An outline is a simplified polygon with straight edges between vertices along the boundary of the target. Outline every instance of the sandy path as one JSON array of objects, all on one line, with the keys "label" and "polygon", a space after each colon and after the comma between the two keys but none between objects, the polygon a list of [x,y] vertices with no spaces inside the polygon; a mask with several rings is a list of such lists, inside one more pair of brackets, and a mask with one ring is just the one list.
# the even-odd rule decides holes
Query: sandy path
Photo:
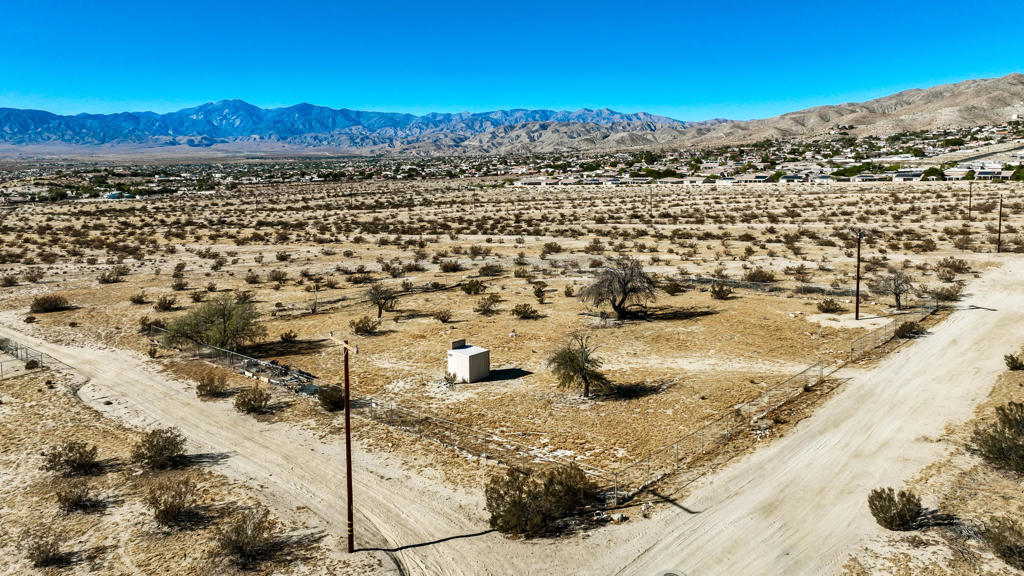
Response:
[{"label": "sandy path", "polygon": [[[698,514],[670,508],[649,520],[639,520],[554,542],[515,542],[493,533],[471,536],[486,529],[481,495],[455,491],[434,480],[405,470],[384,455],[356,451],[357,546],[389,548],[443,541],[386,553],[384,568],[411,574],[656,574],[675,567],[689,574],[817,574],[837,572],[856,541],[879,530],[867,511],[866,494],[872,487],[898,484],[938,457],[946,447],[933,441],[948,423],[966,419],[1003,368],[1002,355],[1024,342],[1024,262],[1007,255],[1006,265],[973,282],[963,307],[926,337],[900,350],[871,370],[850,370],[852,380],[814,414],[787,435],[703,482],[682,505]],[[276,513],[316,526],[339,538],[344,535],[343,446],[334,439],[322,441],[309,432],[280,424],[263,424],[220,403],[202,403],[189,388],[151,370],[141,356],[49,344],[0,326],[0,335],[8,335],[62,359],[92,379],[80,393],[88,404],[137,426],[176,425],[189,437],[194,450],[227,452],[230,456],[217,469],[257,487]]]},{"label": "sandy path", "polygon": [[[266,424],[234,411],[227,402],[200,402],[191,388],[152,370],[138,355],[110,350],[71,347],[47,343],[0,325],[0,335],[11,337],[61,359],[90,379],[78,394],[86,403],[105,414],[141,428],[175,425],[188,437],[190,451],[224,453],[230,456],[214,469],[256,488],[265,502],[290,523],[327,531],[343,552],[345,531],[344,446],[334,437],[324,441],[305,430],[282,424]],[[401,550],[395,548],[483,532],[487,527],[480,496],[454,491],[441,483],[406,471],[380,454],[369,454],[357,447],[354,457],[355,473],[357,548],[384,548],[388,552],[370,552],[380,555],[385,570],[415,574],[480,574],[530,571],[513,557],[491,567],[489,550],[501,546],[505,539],[494,533]]]},{"label": "sandy path", "polygon": [[818,574],[839,572],[849,550],[862,538],[879,530],[866,508],[867,491],[878,486],[897,485],[940,456],[949,447],[935,441],[948,423],[966,420],[1003,369],[1003,354],[1016,350],[1024,339],[1024,262],[1009,255],[1005,265],[973,283],[962,307],[985,307],[957,311],[928,336],[886,358],[876,369],[857,373],[841,392],[791,433],[715,476],[682,504],[700,514],[674,514],[658,517],[647,533],[624,545],[619,553],[634,557],[618,573],[651,575],[673,567],[692,575],[729,574]]}]

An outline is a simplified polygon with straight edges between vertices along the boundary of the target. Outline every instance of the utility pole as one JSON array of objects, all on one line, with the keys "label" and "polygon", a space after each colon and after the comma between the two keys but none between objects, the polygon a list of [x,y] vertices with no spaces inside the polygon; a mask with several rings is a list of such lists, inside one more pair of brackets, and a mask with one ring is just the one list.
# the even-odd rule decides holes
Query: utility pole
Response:
[{"label": "utility pole", "polygon": [[969,181],[969,201],[967,217],[968,222],[972,221],[971,220],[972,210],[972,199],[973,181]]},{"label": "utility pole", "polygon": [[353,504],[352,458],[351,441],[350,394],[349,352],[358,353],[358,347],[351,347],[347,340],[340,342],[333,337],[333,332],[329,332],[329,336],[333,341],[342,345],[344,349],[344,401],[345,423],[346,467],[347,502],[347,546],[349,554],[354,552]]},{"label": "utility pole", "polygon": [[998,218],[997,241],[997,253],[1001,253],[1001,235],[1002,213],[1003,197],[1000,193],[999,201]]},{"label": "utility pole", "polygon": [[855,320],[859,320],[860,300],[861,266],[861,246],[863,238],[867,236],[867,232],[861,228],[851,229],[857,236],[856,286],[855,289]]}]

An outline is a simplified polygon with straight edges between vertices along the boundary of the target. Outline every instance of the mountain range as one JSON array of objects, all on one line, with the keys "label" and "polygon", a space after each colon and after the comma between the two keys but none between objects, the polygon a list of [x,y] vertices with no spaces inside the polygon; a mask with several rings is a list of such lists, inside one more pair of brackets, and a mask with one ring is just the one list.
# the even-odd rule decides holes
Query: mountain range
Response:
[{"label": "mountain range", "polygon": [[7,150],[130,153],[187,152],[255,153],[448,154],[529,153],[575,150],[603,150],[670,145],[738,143],[769,138],[816,138],[840,129],[856,134],[885,135],[901,131],[996,124],[1024,116],[1024,74],[1013,74],[1000,78],[968,81],[925,89],[911,90],[866,102],[817,107],[762,120],[738,121],[716,119],[693,123],[645,113],[622,113],[607,109],[566,111],[516,109],[476,113],[434,113],[422,115],[337,109],[303,103],[289,107],[264,109],[240,100],[226,100],[164,114],[149,112],[59,115],[44,111],[0,108],[0,145]]}]

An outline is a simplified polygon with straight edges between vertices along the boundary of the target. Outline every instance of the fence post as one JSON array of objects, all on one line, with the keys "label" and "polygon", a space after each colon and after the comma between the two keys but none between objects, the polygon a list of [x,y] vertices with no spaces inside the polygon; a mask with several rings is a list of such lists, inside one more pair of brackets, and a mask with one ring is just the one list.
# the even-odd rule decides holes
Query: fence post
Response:
[{"label": "fence post", "polygon": [[678,468],[678,460],[679,462],[678,453],[678,443],[677,441],[674,445],[674,470]]},{"label": "fence post", "polygon": [[618,470],[614,474],[614,493],[613,491],[614,504],[616,507],[619,503],[619,491],[618,474]]}]

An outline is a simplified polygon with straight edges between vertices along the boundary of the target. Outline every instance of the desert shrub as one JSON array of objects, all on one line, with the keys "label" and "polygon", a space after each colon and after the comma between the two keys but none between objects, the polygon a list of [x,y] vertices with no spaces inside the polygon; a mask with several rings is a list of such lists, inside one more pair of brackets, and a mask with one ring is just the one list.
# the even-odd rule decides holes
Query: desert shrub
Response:
[{"label": "desert shrub", "polygon": [[514,306],[511,310],[511,314],[521,319],[535,319],[540,318],[540,315],[536,308],[531,305],[526,303],[522,303]]},{"label": "desert shrub", "polygon": [[256,386],[244,390],[237,395],[234,401],[234,408],[240,412],[249,413],[258,413],[267,412],[272,394]]},{"label": "desert shrub", "polygon": [[711,297],[716,300],[728,300],[733,294],[733,289],[728,285],[717,283],[711,285],[709,290]]},{"label": "desert shrub", "polygon": [[319,388],[317,395],[320,405],[329,412],[334,412],[344,408],[344,389],[336,385],[330,385]]},{"label": "desert shrub", "polygon": [[174,336],[183,337],[200,343],[230,350],[235,350],[266,335],[266,328],[258,322],[259,314],[254,304],[240,295],[226,293],[211,299],[190,309],[186,315],[176,319],[168,325],[169,332]]},{"label": "desert shrub", "polygon": [[229,557],[242,567],[252,566],[268,556],[271,552],[276,539],[276,534],[267,510],[263,508],[255,508],[243,512],[227,521],[216,533],[215,542],[221,553]]},{"label": "desert shrub", "polygon": [[173,310],[176,304],[176,297],[172,295],[163,295],[156,300],[154,304],[154,309],[157,311],[169,311]]},{"label": "desert shrub", "polygon": [[371,283],[375,281],[372,275],[368,274],[354,274],[347,277],[347,281],[353,284],[357,284],[358,285]]},{"label": "desert shrub", "polygon": [[12,287],[18,285],[18,277],[12,274],[8,274],[0,277],[0,286],[7,287]]},{"label": "desert shrub", "polygon": [[41,568],[60,565],[66,562],[67,556],[61,551],[62,543],[59,537],[50,530],[41,530],[25,536],[22,546],[27,557],[34,567]]},{"label": "desert shrub", "polygon": [[42,270],[37,268],[29,268],[23,273],[23,277],[26,282],[36,283],[43,279],[44,274]]},{"label": "desert shrub", "polygon": [[147,298],[145,292],[141,291],[130,296],[129,299],[132,304],[139,305],[147,303]]},{"label": "desert shrub", "polygon": [[495,263],[491,263],[481,266],[478,270],[478,274],[482,276],[488,276],[492,277],[501,275],[504,271],[504,267],[502,265]]},{"label": "desert shrub", "polygon": [[297,333],[293,330],[288,330],[280,334],[280,338],[281,342],[285,342],[286,343],[290,342],[294,342],[298,337]]},{"label": "desert shrub", "polygon": [[990,519],[982,534],[983,539],[993,553],[1014,568],[1024,570],[1024,531],[1019,523],[1004,517]]},{"label": "desert shrub", "polygon": [[461,285],[461,289],[468,295],[478,295],[485,291],[486,287],[484,283],[477,279],[472,279],[465,282]]},{"label": "desert shrub", "polygon": [[916,322],[903,322],[898,325],[894,332],[895,337],[902,339],[909,339],[924,334],[925,332],[924,328]]},{"label": "desert shrub", "polygon": [[927,288],[927,293],[938,301],[949,302],[957,301],[962,297],[964,289],[964,283],[956,282],[951,284],[932,287]]},{"label": "desert shrub", "polygon": [[1010,402],[1007,404],[996,408],[995,420],[990,423],[979,423],[973,431],[971,444],[973,448],[982,458],[995,467],[1019,473],[1024,473],[1024,403]]},{"label": "desert shrub", "polygon": [[60,473],[66,476],[81,475],[86,475],[96,472],[100,467],[97,457],[98,449],[95,445],[90,446],[83,442],[75,441],[67,441],[54,447],[45,454],[43,469]]},{"label": "desert shrub", "polygon": [[567,284],[564,289],[564,295],[567,297],[572,297],[575,295],[575,291],[573,286],[571,284]]},{"label": "desert shrub", "polygon": [[256,272],[251,270],[247,272],[245,278],[244,276],[244,281],[248,284],[258,284],[262,282],[261,276]]},{"label": "desert shrub", "polygon": [[159,469],[174,467],[180,463],[184,455],[185,437],[173,427],[164,429],[156,429],[149,432],[133,447],[131,458],[133,462],[142,464],[150,468]]},{"label": "desert shrub", "polygon": [[827,298],[817,303],[818,312],[830,314],[840,313],[844,311],[845,309],[839,302],[831,298]]},{"label": "desert shrub", "polygon": [[675,280],[668,280],[661,285],[661,289],[665,292],[671,296],[673,296],[685,291],[685,286],[681,283]]},{"label": "desert shrub", "polygon": [[448,323],[451,319],[453,315],[452,311],[448,308],[436,310],[432,314],[433,318],[437,320],[442,323]]},{"label": "desert shrub", "polygon": [[384,311],[393,311],[397,305],[398,295],[393,290],[375,282],[367,291],[366,296],[369,302],[377,308],[377,318],[380,319]]},{"label": "desert shrub", "polygon": [[899,531],[906,531],[915,529],[924,512],[920,499],[917,495],[909,491],[901,490],[897,493],[893,488],[879,488],[871,491],[868,497],[869,509],[879,525],[890,530]]},{"label": "desert shrub", "polygon": [[209,369],[200,374],[197,379],[196,391],[198,396],[203,397],[217,397],[225,395],[227,391],[226,376],[223,372],[212,369]]},{"label": "desert shrub", "polygon": [[950,256],[940,260],[936,265],[937,268],[942,268],[950,270],[957,274],[964,274],[970,272],[970,264],[965,260]]},{"label": "desert shrub", "polygon": [[30,311],[33,313],[46,313],[64,310],[70,307],[68,300],[64,296],[56,294],[46,294],[35,298],[30,305]]},{"label": "desert shrub", "polygon": [[350,326],[355,334],[362,335],[369,335],[375,333],[381,324],[381,320],[367,316],[364,316],[350,321]]},{"label": "desert shrub", "polygon": [[498,296],[494,294],[490,294],[479,299],[473,310],[480,314],[487,316],[492,315],[497,313],[497,304],[500,300]]},{"label": "desert shrub", "polygon": [[1004,361],[1008,369],[1012,371],[1024,370],[1024,358],[1020,355],[1008,354],[1004,356]]},{"label": "desert shrub", "polygon": [[743,279],[748,282],[759,283],[771,283],[777,281],[774,272],[760,267],[757,267],[748,271],[744,274]]},{"label": "desert shrub", "polygon": [[177,278],[171,283],[170,287],[175,291],[183,291],[187,289],[189,285],[187,281],[181,278]]},{"label": "desert shrub", "polygon": [[463,271],[465,269],[459,261],[455,260],[442,260],[439,264],[440,270],[445,273],[451,273]]},{"label": "desert shrub", "polygon": [[101,284],[109,284],[121,282],[123,280],[122,275],[118,273],[114,270],[108,270],[103,272],[97,277],[97,281]]},{"label": "desert shrub", "polygon": [[187,518],[192,508],[196,486],[189,477],[177,478],[169,477],[153,481],[148,487],[144,495],[144,502],[151,510],[156,521],[162,525],[171,526],[181,522]]},{"label": "desert shrub", "polygon": [[40,367],[39,360],[31,359],[25,362],[25,370],[32,370],[36,369]]},{"label": "desert shrub", "polygon": [[206,293],[201,290],[196,290],[189,293],[190,299],[196,303],[201,302],[205,299]]},{"label": "desert shrub", "polygon": [[66,513],[87,509],[91,506],[92,502],[90,498],[90,490],[88,482],[83,478],[75,478],[61,481],[57,483],[55,489],[55,498],[59,508]]},{"label": "desert shrub", "polygon": [[269,281],[277,283],[283,282],[287,280],[288,276],[286,272],[278,269],[273,269],[268,273],[268,277]]},{"label": "desert shrub", "polygon": [[558,520],[578,512],[595,502],[598,494],[596,487],[578,466],[572,465],[540,474],[517,468],[509,468],[506,474],[492,477],[485,488],[486,509],[490,514],[489,522],[491,527],[505,533],[518,534],[538,534],[556,531]]}]

